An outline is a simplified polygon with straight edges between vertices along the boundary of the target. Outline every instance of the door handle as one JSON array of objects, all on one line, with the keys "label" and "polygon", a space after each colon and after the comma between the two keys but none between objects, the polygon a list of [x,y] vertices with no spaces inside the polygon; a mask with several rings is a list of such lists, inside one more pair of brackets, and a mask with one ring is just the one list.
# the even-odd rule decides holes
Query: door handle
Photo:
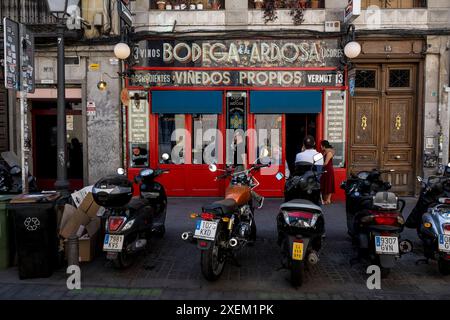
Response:
[{"label": "door handle", "polygon": [[402,157],[400,155],[396,155],[395,158],[396,159],[400,159]]}]

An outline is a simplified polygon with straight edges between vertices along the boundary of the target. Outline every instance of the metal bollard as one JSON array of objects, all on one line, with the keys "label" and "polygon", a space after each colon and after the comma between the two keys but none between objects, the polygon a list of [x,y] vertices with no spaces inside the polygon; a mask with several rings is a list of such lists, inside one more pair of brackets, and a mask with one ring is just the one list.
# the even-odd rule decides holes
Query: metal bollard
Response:
[{"label": "metal bollard", "polygon": [[74,265],[79,266],[79,241],[77,236],[73,236],[69,238],[68,237],[66,245],[67,255],[68,266]]}]

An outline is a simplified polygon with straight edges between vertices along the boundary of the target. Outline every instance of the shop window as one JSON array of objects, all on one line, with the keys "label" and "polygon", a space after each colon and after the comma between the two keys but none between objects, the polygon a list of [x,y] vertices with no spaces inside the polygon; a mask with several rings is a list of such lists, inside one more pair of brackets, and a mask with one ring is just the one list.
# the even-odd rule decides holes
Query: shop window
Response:
[{"label": "shop window", "polygon": [[360,88],[376,88],[376,71],[374,70],[356,70],[355,85],[355,87]]},{"label": "shop window", "polygon": [[128,110],[128,136],[130,167],[145,167],[149,166],[149,111],[148,96],[147,92],[141,91],[130,91],[130,102]]},{"label": "shop window", "polygon": [[371,6],[378,6],[379,8],[386,9],[394,9],[398,8],[402,9],[421,8],[426,8],[427,6],[427,0],[361,0],[361,6],[364,10]]},{"label": "shop window", "polygon": [[255,159],[259,156],[264,148],[267,148],[271,160],[271,164],[276,164],[280,165],[282,160],[282,146],[281,142],[282,134],[281,132],[282,128],[282,115],[278,114],[256,114],[255,117],[256,141],[257,141]]},{"label": "shop window", "polygon": [[409,69],[392,69],[390,70],[389,71],[389,87],[392,88],[409,88],[410,86],[410,76],[411,70]]},{"label": "shop window", "polygon": [[[160,114],[158,121],[158,141],[159,159],[160,163],[182,164],[185,163],[185,147],[187,136],[185,128],[185,115],[179,114]],[[167,152],[170,156],[170,159],[166,161],[162,160],[161,155]]]},{"label": "shop window", "polygon": [[[275,0],[274,3],[275,8],[280,9],[289,9],[296,8],[300,4],[303,8],[310,9],[318,9],[325,8],[325,0],[305,0],[301,1],[295,0]],[[268,0],[248,0],[248,9],[265,9],[269,2]]]},{"label": "shop window", "polygon": [[225,9],[225,0],[150,0],[150,9],[155,10],[171,10],[180,11],[209,10],[221,10]]},{"label": "shop window", "polygon": [[218,116],[210,114],[206,115],[198,115],[194,114],[192,117],[192,126],[193,130],[192,135],[192,164],[205,164],[218,163],[218,149],[219,151],[218,142]]}]

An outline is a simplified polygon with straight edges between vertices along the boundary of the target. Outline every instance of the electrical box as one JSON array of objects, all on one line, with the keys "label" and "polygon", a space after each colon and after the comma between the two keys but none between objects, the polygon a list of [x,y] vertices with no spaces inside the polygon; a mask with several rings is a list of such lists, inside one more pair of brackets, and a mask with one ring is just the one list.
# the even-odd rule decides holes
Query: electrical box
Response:
[{"label": "electrical box", "polygon": [[99,13],[96,13],[94,17],[93,22],[94,26],[99,27],[103,26],[103,14]]},{"label": "electrical box", "polygon": [[341,30],[341,22],[339,21],[326,21],[325,24],[325,32],[340,32]]}]

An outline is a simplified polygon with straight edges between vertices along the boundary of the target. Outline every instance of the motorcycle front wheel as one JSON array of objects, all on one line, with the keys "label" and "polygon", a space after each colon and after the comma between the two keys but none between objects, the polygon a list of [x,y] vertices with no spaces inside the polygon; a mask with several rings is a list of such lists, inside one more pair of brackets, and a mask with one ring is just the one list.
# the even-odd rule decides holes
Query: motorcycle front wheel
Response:
[{"label": "motorcycle front wheel", "polygon": [[214,281],[218,279],[222,273],[224,268],[225,264],[224,248],[221,248],[218,240],[222,237],[219,234],[219,239],[213,242],[210,247],[206,250],[201,250],[201,270],[204,277],[209,281]]},{"label": "motorcycle front wheel", "polygon": [[449,275],[450,273],[450,261],[445,260],[441,258],[440,258],[438,262],[438,268],[439,272],[443,275]]}]

